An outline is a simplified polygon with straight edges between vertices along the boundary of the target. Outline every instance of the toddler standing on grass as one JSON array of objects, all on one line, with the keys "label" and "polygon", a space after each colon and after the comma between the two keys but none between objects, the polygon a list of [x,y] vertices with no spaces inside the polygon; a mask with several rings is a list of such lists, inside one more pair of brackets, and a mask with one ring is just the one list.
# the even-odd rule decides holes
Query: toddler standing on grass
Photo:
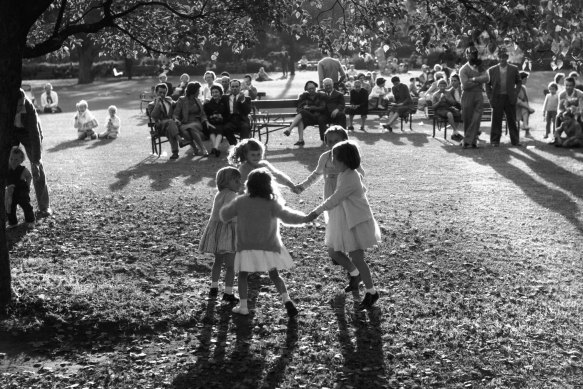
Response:
[{"label": "toddler standing on grass", "polygon": [[378,299],[379,295],[374,286],[370,270],[364,259],[364,251],[380,242],[381,238],[379,226],[375,220],[366,195],[366,190],[357,171],[361,161],[360,155],[357,145],[350,141],[343,141],[335,145],[332,149],[332,161],[338,172],[337,187],[332,195],[310,213],[308,220],[312,220],[324,211],[329,211],[329,216],[325,236],[325,241],[332,258],[350,272],[351,279],[345,291],[357,291],[361,278],[366,288],[366,294],[359,306],[360,309],[370,309]]},{"label": "toddler standing on grass", "polygon": [[245,195],[241,195],[220,210],[220,217],[223,223],[237,216],[237,248],[234,267],[239,274],[238,279],[238,285],[240,304],[233,309],[234,314],[249,315],[249,310],[247,305],[248,293],[247,277],[249,273],[267,271],[281,297],[289,318],[297,315],[298,311],[288,294],[285,283],[279,274],[279,270],[290,269],[293,265],[292,259],[282,242],[279,229],[279,221],[289,224],[300,224],[308,221],[306,215],[285,206],[274,184],[272,175],[268,169],[261,168],[250,171],[246,184],[247,191]]},{"label": "toddler standing on grass", "polygon": [[32,206],[30,202],[30,184],[32,180],[32,176],[29,170],[21,164],[25,161],[25,152],[17,146],[13,146],[10,152],[9,159],[9,166],[6,178],[5,201],[5,207],[8,220],[8,229],[18,226],[18,222],[16,214],[17,206],[21,207],[24,213],[26,226],[32,229],[35,225],[35,217]]},{"label": "toddler standing on grass", "polygon": [[117,106],[111,105],[108,109],[108,116],[106,119],[106,130],[98,135],[98,139],[116,139],[119,134],[121,122],[119,117],[117,114]]},{"label": "toddler standing on grass", "polygon": [[240,140],[231,151],[228,157],[229,162],[233,165],[239,165],[239,170],[243,182],[245,181],[252,170],[263,167],[270,171],[277,181],[295,191],[295,185],[287,175],[274,167],[271,163],[264,159],[265,147],[262,143],[252,138]]},{"label": "toddler standing on grass", "polygon": [[98,127],[98,123],[93,114],[88,110],[88,104],[85,100],[81,100],[76,104],[77,112],[74,118],[74,126],[77,130],[78,136],[78,140],[84,140],[88,137],[93,140],[97,138],[94,128]]},{"label": "toddler standing on grass", "polygon": [[215,258],[212,268],[211,279],[211,285],[209,296],[215,298],[218,294],[218,283],[222,265],[225,264],[225,287],[222,300],[231,303],[237,303],[239,300],[233,295],[234,273],[234,262],[236,246],[236,219],[228,220],[224,222],[219,219],[219,212],[223,206],[229,203],[236,198],[241,186],[241,176],[238,170],[233,167],[224,167],[219,170],[216,175],[216,181],[218,192],[215,196],[210,218],[201,238],[199,245],[199,251],[202,253],[210,253],[214,254]]},{"label": "toddler standing on grass", "polygon": [[558,86],[555,82],[551,82],[548,86],[549,93],[546,94],[545,99],[543,105],[543,116],[546,121],[546,129],[544,139],[548,139],[551,129],[552,124],[553,134],[555,130],[555,124],[558,110],[559,102],[559,98],[557,94]]}]

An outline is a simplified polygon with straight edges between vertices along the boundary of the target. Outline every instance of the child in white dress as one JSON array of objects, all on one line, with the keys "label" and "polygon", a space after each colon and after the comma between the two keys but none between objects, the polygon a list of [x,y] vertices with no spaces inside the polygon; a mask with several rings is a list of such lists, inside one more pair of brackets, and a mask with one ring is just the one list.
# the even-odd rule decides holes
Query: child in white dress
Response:
[{"label": "child in white dress", "polygon": [[89,110],[87,101],[81,100],[76,104],[77,112],[74,118],[74,126],[77,130],[78,140],[83,140],[89,137],[93,140],[97,138],[97,135],[94,130],[98,125],[98,123],[94,116]]},{"label": "child in white dress", "polygon": [[273,184],[272,176],[268,169],[260,168],[250,172],[246,184],[247,191],[245,195],[241,195],[220,210],[220,218],[224,222],[237,216],[237,245],[234,268],[238,273],[238,285],[240,304],[233,309],[234,314],[249,315],[247,303],[247,278],[249,273],[268,271],[270,278],[276,287],[283,301],[289,317],[295,317],[298,313],[297,309],[289,297],[284,281],[279,274],[279,270],[290,269],[293,265],[292,258],[283,244],[279,229],[280,220],[287,224],[301,224],[307,221],[306,215],[285,206]]},{"label": "child in white dress", "polygon": [[[330,251],[334,252],[335,258],[346,257],[344,253],[348,252],[351,263],[358,269],[351,272],[351,279],[348,290],[358,290],[359,275],[366,287],[366,294],[359,307],[363,309],[371,308],[378,299],[379,295],[374,286],[370,270],[364,259],[364,250],[377,244],[381,239],[379,226],[375,220],[366,195],[366,190],[356,169],[360,166],[360,155],[357,145],[350,141],[343,141],[335,145],[332,150],[332,161],[339,172],[336,191],[310,213],[308,220],[312,220],[325,210],[330,214],[326,229],[325,241]],[[344,260],[341,265],[345,266],[346,270],[351,271]]]},{"label": "child in white dress", "polygon": [[120,131],[121,121],[117,113],[117,108],[114,104],[108,107],[108,116],[106,119],[106,130],[98,135],[98,139],[116,139],[118,136]]},{"label": "child in white dress", "polygon": [[[335,144],[348,139],[348,134],[346,130],[340,126],[336,125],[329,128],[325,133],[324,138],[329,150],[323,153],[320,157],[316,169],[301,183],[296,186],[296,193],[300,193],[324,176],[324,199],[328,198],[335,192],[337,184],[337,177],[340,172],[333,163],[331,150]],[[328,253],[334,264],[340,265],[347,269],[348,273],[354,273],[354,277],[349,275],[349,284],[345,289],[346,292],[357,290],[360,279],[359,274],[357,269],[347,256],[342,252],[335,251],[333,248],[329,248]],[[364,177],[364,171],[360,165],[356,170]],[[328,212],[324,212],[325,221],[328,222]]]},{"label": "child in white dress", "polygon": [[215,298],[218,294],[218,283],[223,262],[226,268],[225,277],[225,287],[222,300],[231,303],[237,303],[239,300],[233,295],[234,273],[234,262],[236,247],[236,219],[229,220],[225,222],[220,221],[219,213],[222,207],[235,199],[241,186],[241,176],[238,170],[233,167],[224,167],[219,170],[216,175],[216,181],[218,192],[215,196],[210,218],[201,238],[199,245],[199,252],[204,253],[210,253],[214,254],[215,258],[212,268],[211,277],[211,285],[209,296]]},{"label": "child in white dress", "polygon": [[261,142],[249,137],[248,139],[244,139],[237,143],[230,153],[228,159],[231,164],[236,166],[239,165],[239,170],[241,174],[242,181],[245,181],[252,170],[263,167],[269,170],[275,178],[277,182],[286,186],[295,191],[295,185],[287,175],[274,167],[271,163],[264,159],[265,147]]}]

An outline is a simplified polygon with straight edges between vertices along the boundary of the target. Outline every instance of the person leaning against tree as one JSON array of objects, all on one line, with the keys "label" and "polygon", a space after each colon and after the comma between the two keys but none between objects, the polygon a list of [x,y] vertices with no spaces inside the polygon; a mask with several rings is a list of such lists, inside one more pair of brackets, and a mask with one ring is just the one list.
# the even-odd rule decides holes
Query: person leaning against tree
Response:
[{"label": "person leaning against tree", "polygon": [[462,145],[465,148],[471,147],[478,148],[478,135],[484,103],[483,92],[483,84],[488,81],[488,75],[481,70],[482,62],[479,58],[476,46],[471,46],[466,49],[466,53],[467,62],[460,68],[460,76],[462,87],[462,95],[461,99],[462,113],[462,118],[464,130],[464,137]]},{"label": "person leaning against tree", "polygon": [[53,212],[50,206],[49,191],[41,158],[42,154],[42,142],[43,136],[42,131],[34,105],[26,98],[24,90],[20,89],[16,112],[11,135],[10,147],[14,146],[23,145],[31,165],[31,169],[36,196],[38,209],[37,217],[41,218],[50,216]]}]

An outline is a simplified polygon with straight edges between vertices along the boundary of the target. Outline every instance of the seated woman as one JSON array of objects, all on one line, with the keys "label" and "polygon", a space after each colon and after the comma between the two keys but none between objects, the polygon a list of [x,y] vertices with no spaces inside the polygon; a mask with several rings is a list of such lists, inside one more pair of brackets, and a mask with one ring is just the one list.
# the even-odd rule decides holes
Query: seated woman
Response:
[{"label": "seated woman", "polygon": [[527,72],[521,71],[519,74],[522,81],[522,84],[517,96],[516,109],[516,119],[523,122],[523,128],[525,131],[525,135],[529,135],[530,126],[529,125],[529,118],[531,114],[535,111],[529,104],[526,87],[527,80],[529,75]]},{"label": "seated woman", "polygon": [[256,77],[255,81],[261,82],[262,81],[271,81],[273,80],[266,72],[264,68],[265,67],[260,67]]},{"label": "seated woman", "polygon": [[211,88],[215,83],[216,76],[214,72],[209,70],[204,73],[204,74],[203,78],[206,83],[202,89],[201,96],[201,100],[205,103],[211,99]]},{"label": "seated woman", "polygon": [[349,125],[347,129],[351,131],[355,130],[354,129],[353,124],[353,119],[355,115],[361,115],[361,125],[360,130],[365,131],[364,125],[367,117],[368,109],[368,94],[366,90],[362,88],[362,84],[360,80],[355,80],[353,86],[352,90],[350,92],[350,105],[346,108],[346,112],[349,116]]},{"label": "seated woman", "polygon": [[305,92],[299,95],[297,109],[298,114],[294,117],[288,129],[284,131],[284,135],[289,136],[293,127],[297,126],[298,128],[299,140],[293,145],[300,146],[304,146],[303,132],[305,127],[312,125],[325,126],[326,116],[324,113],[326,106],[325,93],[317,91],[318,85],[315,81],[307,81],[304,88]]},{"label": "seated woman", "polygon": [[201,150],[203,158],[209,155],[203,143],[202,138],[204,136],[203,125],[206,125],[209,130],[214,127],[208,120],[203,108],[202,104],[198,98],[201,86],[199,82],[189,82],[186,87],[185,95],[180,97],[173,112],[173,116],[182,137],[191,144],[196,155],[197,148]]},{"label": "seated woman", "polygon": [[209,125],[209,136],[212,146],[211,153],[219,158],[221,153],[219,147],[223,139],[224,124],[226,123],[229,113],[229,100],[228,96],[224,96],[223,93],[222,87],[218,85],[214,85],[210,87],[211,93],[211,99],[204,104],[204,110],[209,122],[213,125],[212,129]]},{"label": "seated woman", "polygon": [[184,96],[187,84],[189,83],[190,77],[188,74],[185,73],[180,76],[180,81],[179,85],[175,88],[171,96],[174,101],[177,101],[179,97]]},{"label": "seated woman", "polygon": [[386,83],[386,79],[382,77],[378,77],[375,82],[376,84],[372,89],[368,97],[368,109],[386,109],[388,105],[389,101],[389,90],[385,87]]}]

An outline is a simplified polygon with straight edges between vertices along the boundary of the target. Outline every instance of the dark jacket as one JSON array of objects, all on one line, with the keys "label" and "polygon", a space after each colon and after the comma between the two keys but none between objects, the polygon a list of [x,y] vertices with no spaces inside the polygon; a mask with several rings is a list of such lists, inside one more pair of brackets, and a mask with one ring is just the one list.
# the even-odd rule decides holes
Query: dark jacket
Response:
[{"label": "dark jacket", "polygon": [[[21,121],[24,127],[24,129],[28,134],[28,138],[30,142],[30,162],[35,164],[40,162],[42,151],[41,145],[43,137],[42,131],[35,108],[31,102],[25,97],[24,100],[24,104],[26,112],[21,114]],[[18,132],[18,129],[14,130]]]},{"label": "dark jacket", "polygon": [[309,106],[311,108],[307,111],[314,113],[321,113],[325,111],[326,107],[326,103],[325,101],[326,97],[324,93],[317,91],[314,95],[310,95],[307,91],[300,94],[298,98],[298,104],[297,106],[298,112],[305,109],[306,106]]},{"label": "dark jacket", "polygon": [[333,90],[329,95],[324,92],[325,96],[326,108],[326,112],[330,115],[336,108],[340,112],[344,112],[345,106],[345,99],[343,94],[337,90]]},{"label": "dark jacket", "polygon": [[204,104],[204,110],[208,119],[211,124],[216,125],[224,124],[227,120],[229,116],[229,105],[228,96],[222,95],[218,101],[212,99]]},{"label": "dark jacket", "polygon": [[[516,104],[517,96],[522,84],[518,69],[515,65],[508,64],[506,74],[506,92],[511,104]],[[500,94],[501,81],[500,70],[500,64],[488,68],[488,72],[491,80],[486,85],[486,92],[491,102],[493,94],[494,95]]]}]

